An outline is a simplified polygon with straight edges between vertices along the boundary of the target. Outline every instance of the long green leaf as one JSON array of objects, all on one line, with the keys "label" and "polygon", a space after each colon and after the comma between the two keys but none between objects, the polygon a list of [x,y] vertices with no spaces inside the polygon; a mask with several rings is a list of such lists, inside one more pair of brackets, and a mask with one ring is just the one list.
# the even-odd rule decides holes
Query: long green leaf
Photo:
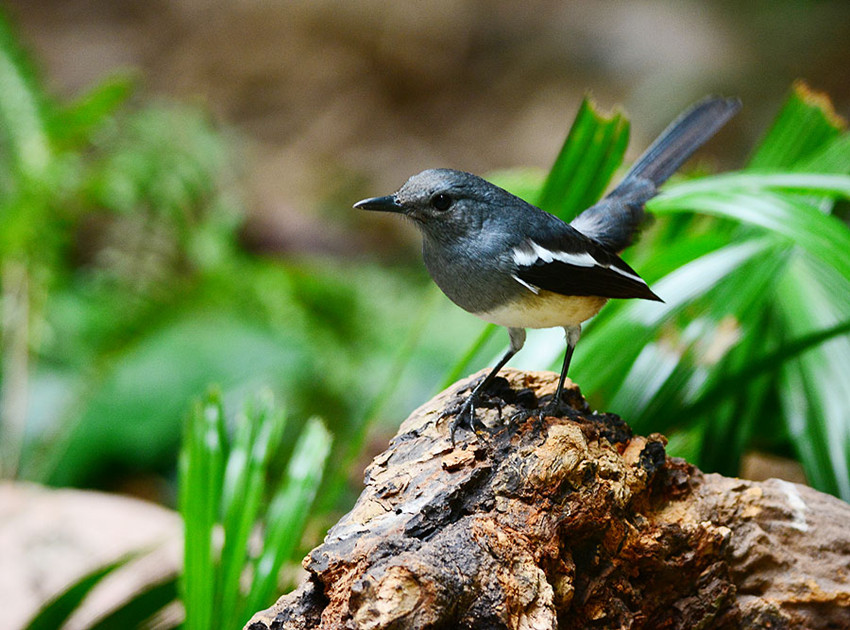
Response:
[{"label": "long green leaf", "polygon": [[604,115],[589,98],[584,98],[566,140],[544,184],[537,201],[537,205],[563,219],[568,220],[597,201],[605,190],[612,175],[621,163],[628,143],[629,123],[620,112]]},{"label": "long green leaf", "polygon": [[[808,476],[816,488],[850,499],[850,422],[846,413],[850,406],[850,384],[846,376],[850,373],[850,336],[844,335],[814,347],[785,366],[785,387],[782,391],[784,410],[789,431]],[[814,257],[799,256],[779,286],[781,300],[776,303],[785,329],[796,335],[810,334],[840,324],[850,318],[850,281]]]},{"label": "long green leaf", "polygon": [[[774,246],[757,256],[741,260],[739,265],[730,268],[716,284],[671,312],[685,321],[680,331],[670,326],[659,339],[643,347],[637,360],[619,386],[611,404],[614,409],[628,416],[631,424],[638,430],[663,429],[666,421],[679,422],[681,418],[697,419],[693,414],[680,414],[679,410],[690,401],[694,393],[722,373],[721,360],[738,351],[742,332],[746,338],[753,330],[752,323],[771,298],[774,279],[781,270],[787,258],[779,254],[787,248]],[[674,273],[685,278],[695,267],[689,266]],[[670,295],[671,304],[678,301],[677,295]],[[611,325],[620,325],[616,320]]]},{"label": "long green leaf", "polygon": [[43,606],[32,620],[25,626],[24,630],[55,630],[61,627],[70,616],[79,606],[95,586],[114,571],[123,566],[135,556],[129,555],[120,558],[115,561],[99,567],[75,582],[68,588]]},{"label": "long green leaf", "polygon": [[748,262],[766,253],[773,245],[768,239],[730,245],[705,255],[678,269],[653,284],[654,290],[665,297],[665,304],[633,301],[621,304],[615,313],[611,314],[601,323],[594,326],[592,333],[583,339],[574,359],[576,379],[587,392],[610,391],[612,384],[620,382],[645,345],[657,337],[656,327],[688,307],[695,300],[723,281],[728,275]]},{"label": "long green leaf", "polygon": [[759,193],[746,192],[705,191],[679,194],[675,189],[651,202],[652,211],[660,213],[695,212],[731,219],[762,228],[775,236],[782,236],[850,279],[850,230],[835,217],[823,213],[816,207],[802,200],[764,190]]},{"label": "long green leaf", "polygon": [[[850,176],[839,173],[749,173],[745,172],[718,175],[682,182],[666,187],[661,197],[650,202],[653,211],[658,203],[663,208],[666,204],[687,201],[690,195],[738,192],[760,194],[766,191],[777,191],[794,192],[818,195],[833,198],[839,197],[850,198]],[[847,150],[846,161],[846,168],[850,169],[850,147],[845,149],[843,136],[842,141],[835,150],[836,154]],[[821,156],[824,162],[836,167],[838,159],[834,155]]]}]

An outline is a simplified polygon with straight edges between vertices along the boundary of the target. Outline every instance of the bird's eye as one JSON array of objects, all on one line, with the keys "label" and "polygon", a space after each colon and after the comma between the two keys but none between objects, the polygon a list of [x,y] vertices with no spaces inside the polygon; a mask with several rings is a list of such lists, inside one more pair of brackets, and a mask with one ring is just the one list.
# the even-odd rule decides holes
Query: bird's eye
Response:
[{"label": "bird's eye", "polygon": [[436,210],[441,211],[447,211],[452,204],[453,200],[449,195],[443,193],[434,195],[431,199],[431,204]]}]

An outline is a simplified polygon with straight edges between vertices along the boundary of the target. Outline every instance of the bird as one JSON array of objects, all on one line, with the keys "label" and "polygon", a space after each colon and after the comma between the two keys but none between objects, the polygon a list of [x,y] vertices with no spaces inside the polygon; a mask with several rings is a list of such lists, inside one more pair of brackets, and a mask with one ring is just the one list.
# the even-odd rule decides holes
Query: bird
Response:
[{"label": "bird", "polygon": [[569,223],[529,203],[478,176],[463,171],[441,168],[425,170],[409,178],[393,195],[368,198],[354,204],[354,209],[398,213],[411,220],[421,233],[423,259],[430,276],[446,296],[459,307],[488,322],[507,328],[510,344],[506,352],[457,409],[450,411],[452,444],[459,426],[475,431],[485,426],[475,417],[475,406],[501,369],[525,345],[526,329],[563,327],[567,343],[557,388],[550,406],[560,409],[564,384],[581,330],[581,324],[599,312],[609,299],[635,298],[662,302],[640,275],[618,256],[633,241],[647,217],[644,205],[673,173],[740,110],[741,102],[736,98],[708,97],[687,109],[668,126],[632,166],[620,183],[597,203],[583,211]]}]

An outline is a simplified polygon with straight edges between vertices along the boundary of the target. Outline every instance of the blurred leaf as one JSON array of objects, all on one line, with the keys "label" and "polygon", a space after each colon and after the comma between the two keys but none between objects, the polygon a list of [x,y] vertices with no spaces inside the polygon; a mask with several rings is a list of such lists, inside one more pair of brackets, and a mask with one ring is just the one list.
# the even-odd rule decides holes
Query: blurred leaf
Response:
[{"label": "blurred leaf", "polygon": [[133,83],[127,76],[117,76],[103,81],[72,103],[54,113],[48,125],[50,135],[58,145],[68,147],[84,145],[89,142],[92,132],[116,115],[120,107],[124,105],[132,93]]},{"label": "blurred leaf", "polygon": [[306,340],[295,330],[272,330],[240,317],[200,312],[190,312],[144,335],[108,363],[101,378],[91,384],[90,394],[67,438],[55,446],[55,460],[46,462],[51,483],[63,485],[87,483],[108,465],[120,462],[128,468],[166,466],[176,449],[180,433],[180,418],[186,402],[202,393],[212,381],[229,390],[271,382],[284,382],[295,391],[313,382]]},{"label": "blurred leaf", "polygon": [[598,200],[607,186],[611,177],[622,161],[628,143],[629,123],[619,111],[609,115],[602,114],[587,96],[582,102],[566,140],[544,183],[536,203],[539,207],[568,221]]},{"label": "blurred leaf", "polygon": [[0,144],[4,149],[1,157],[11,165],[11,170],[24,179],[37,179],[48,169],[52,152],[42,110],[43,93],[40,89],[25,54],[19,46],[4,15],[0,12],[0,132],[4,140]]},{"label": "blurred leaf", "polygon": [[[141,591],[136,593],[120,606],[97,620],[85,630],[112,630],[139,627],[149,627],[147,623],[178,597],[178,578],[175,576],[152,585]],[[162,630],[165,626],[156,623],[157,630]],[[170,623],[168,627],[173,627]]]},{"label": "blurred leaf", "polygon": [[498,331],[499,327],[494,324],[487,324],[482,327],[480,335],[476,338],[472,344],[454,365],[443,380],[441,389],[445,389],[460,378],[468,368],[471,362],[481,351],[485,345],[493,336]]},{"label": "blurred leaf", "polygon": [[844,126],[834,111],[828,97],[812,90],[802,82],[797,82],[766,136],[760,143],[749,164],[751,170],[770,169],[787,169],[796,170],[798,164],[815,153],[831,140],[837,137]]},{"label": "blurred leaf", "polygon": [[82,602],[95,586],[114,571],[123,566],[135,556],[129,555],[120,558],[115,561],[99,567],[76,581],[64,591],[45,604],[31,621],[26,625],[24,630],[55,630],[61,627]]},{"label": "blurred leaf", "polygon": [[216,131],[206,115],[196,109],[172,104],[150,105],[128,116],[98,138],[99,145],[108,148],[91,184],[91,194],[103,206],[124,213],[141,210],[163,214],[177,220],[192,223],[197,218],[191,214],[204,207],[197,203],[213,195],[228,166],[228,150],[222,134]]}]

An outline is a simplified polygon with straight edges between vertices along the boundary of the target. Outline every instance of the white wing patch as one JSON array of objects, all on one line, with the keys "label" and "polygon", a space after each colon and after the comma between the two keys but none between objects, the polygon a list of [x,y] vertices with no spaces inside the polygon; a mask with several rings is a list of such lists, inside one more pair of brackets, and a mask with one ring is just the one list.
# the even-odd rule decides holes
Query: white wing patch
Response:
[{"label": "white wing patch", "polygon": [[520,278],[516,274],[512,274],[513,279],[519,283],[527,288],[535,294],[539,294],[540,288],[526,282]]},{"label": "white wing patch", "polygon": [[[612,271],[642,284],[646,285],[643,279],[636,275],[618,267],[608,264],[603,264],[587,252],[571,253],[560,251],[551,251],[528,238],[523,244],[513,249],[512,256],[516,265],[523,267],[533,266],[539,262],[548,263],[556,261],[575,266],[586,267],[599,267]],[[523,284],[524,282],[514,275],[515,279]]]}]

